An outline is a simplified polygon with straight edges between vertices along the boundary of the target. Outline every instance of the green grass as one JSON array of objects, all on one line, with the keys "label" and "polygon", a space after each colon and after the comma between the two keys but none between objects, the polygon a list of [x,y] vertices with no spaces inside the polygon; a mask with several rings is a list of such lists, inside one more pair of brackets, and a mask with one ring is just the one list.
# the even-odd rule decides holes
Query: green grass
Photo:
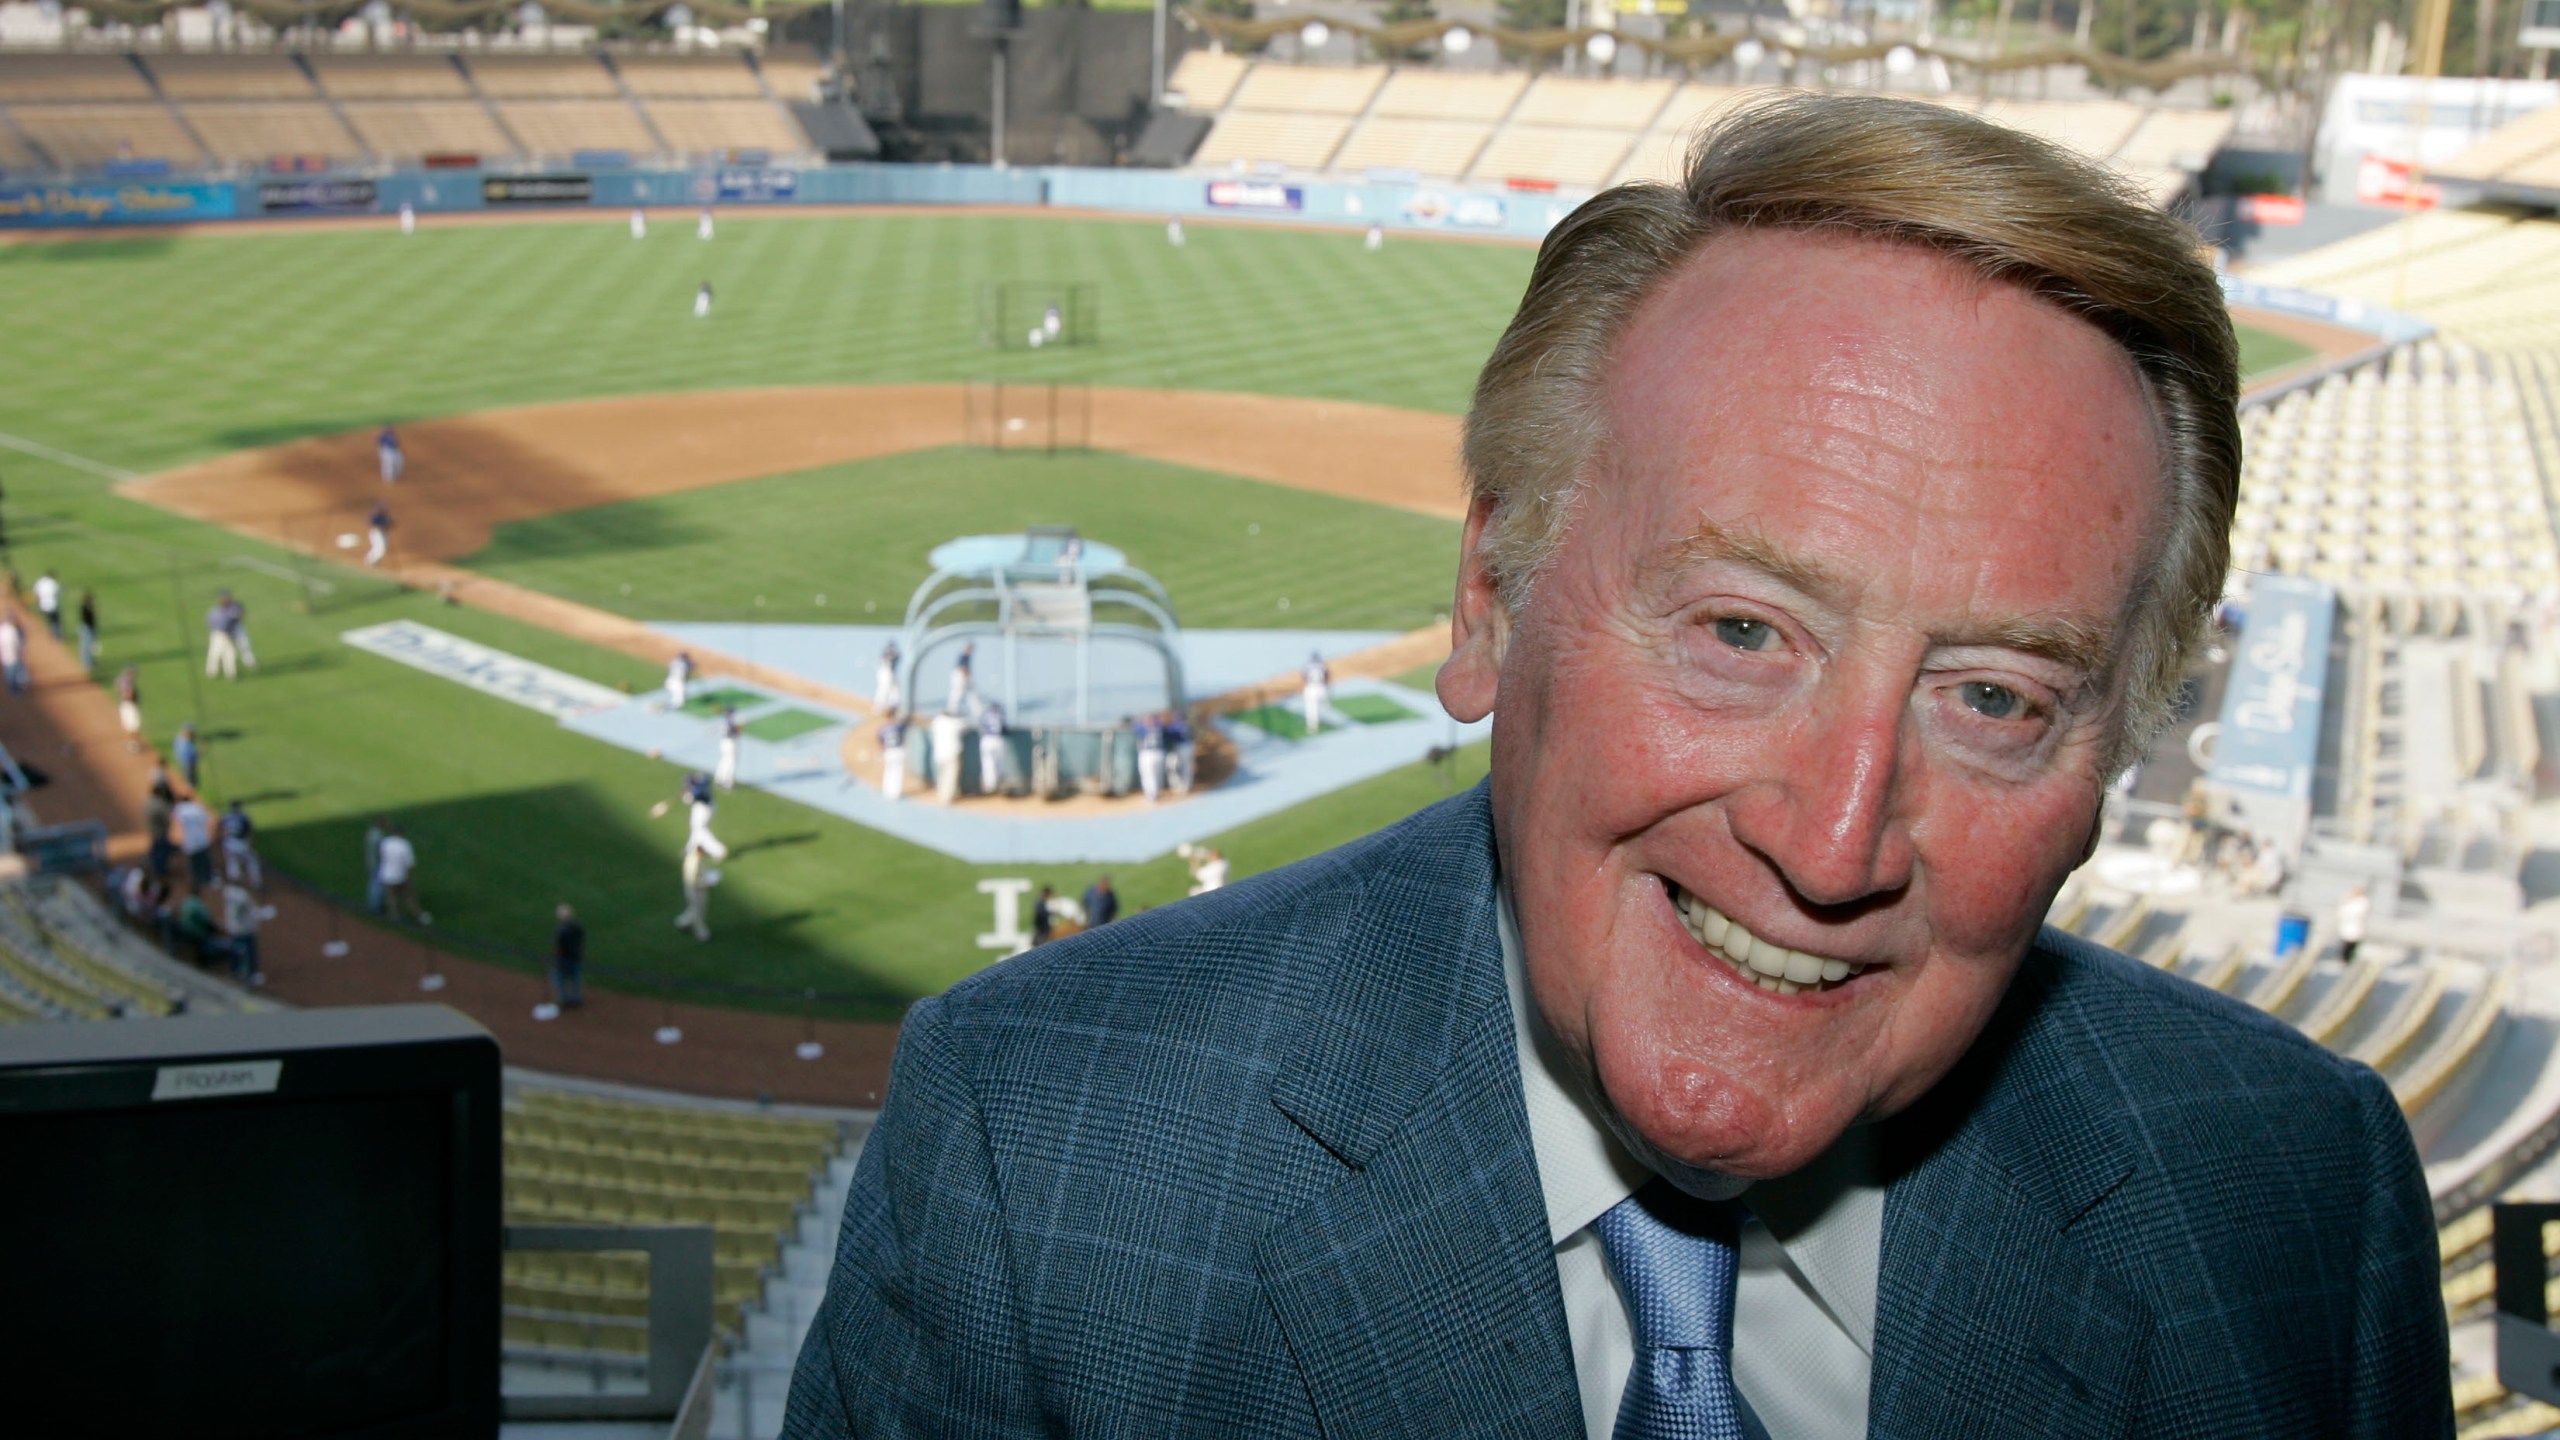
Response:
[{"label": "green grass", "polygon": [[[270,227],[0,247],[0,432],[135,473],[318,433],[545,400],[742,386],[1054,377],[1124,385],[1255,391],[1456,411],[1528,277],[1526,248],[1412,241],[1364,255],[1357,235],[1199,225],[1177,252],[1155,224],[903,212],[847,218],[728,217],[709,246],[675,226],[635,244],[618,224],[428,227],[419,235]],[[208,789],[252,803],[271,859],[320,886],[356,892],[364,818],[395,812],[418,841],[421,892],[443,928],[538,951],[556,898],[581,905],[598,969],[897,997],[934,991],[984,962],[969,941],[988,921],[978,878],[1019,874],[1075,894],[1095,867],[968,866],[753,791],[723,802],[721,832],[741,852],[712,903],[717,942],[701,947],[673,932],[679,823],[645,818],[678,784],[676,769],[566,733],[541,716],[340,644],[340,630],[408,617],[611,686],[643,692],[661,681],[656,667],[468,608],[451,607],[116,497],[93,469],[0,450],[12,564],[99,591],[109,666],[138,663],[153,737],[194,718],[205,734]],[[1138,468],[1114,463],[1079,494],[1112,495],[1093,532],[1138,550],[1237,533],[1199,556],[1145,554],[1195,623],[1273,623],[1282,582],[1292,624],[1374,623],[1445,602],[1447,551],[1406,577],[1434,522],[1362,510],[1377,533],[1349,537],[1312,497],[1255,550],[1224,497],[1276,491],[1187,475],[1148,514],[1130,515]],[[1484,773],[1481,745],[1438,767],[1415,765],[1214,839],[1243,877],[1374,829]],[[1104,343],[1060,353],[982,350],[973,327],[979,286],[994,279],[1094,282]],[[263,670],[235,686],[203,681],[197,616],[223,584],[247,602]],[[883,557],[905,545],[890,598],[903,604],[930,504],[914,501],[912,538],[870,540],[840,508],[734,517],[743,535],[816,527]],[[738,602],[708,570],[680,580],[710,550],[680,543],[624,555],[626,579],[686,590],[706,610]],[[607,514],[555,526],[547,556],[510,533],[486,560],[552,569],[553,584],[590,591],[603,582],[572,530]],[[1188,878],[1170,857],[1115,874],[1132,910],[1178,898]],[[326,576],[340,588],[308,616],[301,586],[222,562],[234,556]],[[810,597],[844,583],[817,584],[816,546],[787,560]],[[707,276],[722,296],[711,322],[690,319],[693,287]],[[800,477],[732,488],[767,497],[824,481]]]},{"label": "green grass", "polygon": [[[675,228],[634,244],[618,224],[434,227],[418,236],[273,228],[0,247],[0,306],[16,338],[0,349],[0,432],[134,473],[337,429],[555,399],[739,386],[1039,377],[1344,398],[1454,411],[1527,279],[1524,249],[1416,243],[1367,256],[1354,235],[1200,226],[1176,252],[1153,224],[904,213],[850,218],[729,217],[710,246]],[[441,927],[537,951],[555,898],[580,903],[597,967],[844,993],[927,994],[985,962],[970,940],[988,921],[977,878],[1016,874],[1080,891],[1092,867],[968,866],[744,790],[722,805],[722,835],[744,851],[712,903],[718,941],[705,948],[675,934],[677,824],[644,817],[678,782],[674,768],[564,733],[538,715],[340,645],[339,630],[405,616],[627,691],[656,687],[657,668],[479,612],[393,591],[351,569],[310,565],[340,587],[316,617],[295,612],[299,587],[220,562],[241,555],[291,570],[295,557],[119,498],[91,471],[0,450],[14,565],[99,590],[110,664],[140,662],[150,733],[162,740],[188,717],[206,730],[208,789],[253,801],[271,857],[319,885],[355,892],[364,817],[394,811],[418,839],[421,888]],[[1141,560],[1180,572],[1208,615],[1275,606],[1272,576],[1321,559],[1343,513],[1362,512],[1394,534],[1357,537],[1362,564],[1405,563],[1434,523],[1251,486],[1289,513],[1251,577],[1224,577],[1206,556]],[[1243,876],[1355,836],[1442,792],[1438,776],[1419,767],[1221,838]],[[1090,281],[1099,287],[1102,345],[1038,354],[980,349],[973,322],[980,284],[994,279]],[[265,669],[240,685],[204,686],[195,618],[223,583],[243,593]],[[1446,587],[1317,564],[1293,599],[1363,615],[1414,612]],[[1223,537],[1222,522],[1159,499],[1154,517],[1119,466],[1112,538],[1150,545]],[[1178,898],[1188,877],[1170,857],[1116,877],[1133,908]],[[814,525],[858,543],[849,506],[739,518],[749,531]],[[889,594],[901,606],[923,555],[903,540]],[[713,321],[693,322],[688,300],[706,276],[723,297]],[[705,573],[690,583],[705,610],[737,602]],[[657,580],[664,555],[625,556],[626,578]],[[1272,607],[1258,623],[1332,623]],[[1232,497],[1248,482],[1182,475]]]},{"label": "green grass", "polygon": [[[1278,739],[1294,742],[1308,738],[1303,707],[1294,700],[1266,704],[1232,713],[1231,718],[1240,723],[1250,725]],[[1387,697],[1374,695],[1356,695],[1328,700],[1328,709],[1357,724],[1378,724],[1418,718],[1413,712]]]},{"label": "green grass", "polygon": [[[1307,395],[1456,412],[1525,283],[1533,255],[1523,247],[1415,242],[1364,254],[1358,234],[1196,225],[1184,249],[1169,248],[1158,223],[962,216],[913,212],[844,218],[727,217],[708,245],[675,226],[633,243],[620,224],[427,227],[419,234],[250,228],[175,236],[0,247],[0,306],[15,338],[0,353],[0,430],[141,472],[242,447],[392,420],[586,396],[766,385],[959,380],[988,375]],[[1060,353],[982,349],[974,322],[981,284],[996,280],[1075,280],[1097,285],[1101,344]],[[690,318],[693,288],[709,277],[722,299],[710,322]]]},{"label": "green grass", "polygon": [[1460,534],[1457,523],[1286,487],[1114,454],[1010,455],[945,448],[571,512],[501,527],[491,545],[465,563],[483,573],[641,619],[894,623],[927,570],[931,547],[960,535],[1063,522],[1120,548],[1168,589],[1183,624],[1197,628],[1289,627],[1405,630],[1430,623],[1448,605],[1448,567]]},{"label": "green grass", "polygon": [[2255,377],[2286,369],[2316,355],[2316,350],[2295,340],[2238,322],[2234,328],[2240,351],[2241,367],[2244,377]]},{"label": "green grass", "polygon": [[763,703],[767,697],[757,692],[729,687],[688,689],[682,713],[705,719],[717,718],[728,707],[746,707]]},{"label": "green grass", "polygon": [[1390,723],[1418,718],[1412,711],[1383,695],[1352,695],[1331,700],[1331,709],[1347,718],[1364,725]]},{"label": "green grass", "polygon": [[744,735],[769,743],[781,743],[827,727],[835,722],[826,717],[795,709],[787,709],[746,722],[741,728]]}]

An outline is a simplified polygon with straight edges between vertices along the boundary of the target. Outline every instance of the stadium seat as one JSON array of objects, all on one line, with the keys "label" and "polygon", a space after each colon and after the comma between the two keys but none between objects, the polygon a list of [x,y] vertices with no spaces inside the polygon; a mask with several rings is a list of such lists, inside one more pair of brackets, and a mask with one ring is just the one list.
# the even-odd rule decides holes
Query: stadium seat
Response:
[{"label": "stadium seat", "polygon": [[1213,50],[1193,50],[1183,56],[1166,82],[1167,99],[1192,112],[1213,112],[1226,106],[1251,63],[1239,56]]},{"label": "stadium seat", "polygon": [[678,155],[719,156],[736,149],[760,150],[776,156],[805,152],[810,145],[806,133],[771,101],[757,98],[732,100],[661,100],[648,104],[650,118],[664,138],[667,152]]},{"label": "stadium seat", "polygon": [[639,155],[657,152],[659,145],[629,101],[615,99],[500,102],[498,109],[501,120],[517,138],[525,154],[566,158],[579,152],[618,151]]},{"label": "stadium seat", "polygon": [[1604,80],[1548,74],[1536,78],[1509,117],[1516,124],[1604,129],[1620,133],[1622,140],[1655,124],[1679,86],[1672,80]]},{"label": "stadium seat", "polygon": [[62,166],[88,168],[123,159],[162,159],[183,167],[206,163],[207,157],[165,104],[154,102],[122,104],[14,104],[10,114],[28,138]]},{"label": "stadium seat", "polygon": [[1428,178],[1453,179],[1466,173],[1492,131],[1485,125],[1441,121],[1370,118],[1355,128],[1333,159],[1332,168],[1343,171],[1404,170]]},{"label": "stadium seat", "polygon": [[1392,72],[1370,109],[1373,116],[1418,120],[1491,123],[1505,118],[1527,87],[1528,76],[1520,72],[1466,73],[1407,67]]},{"label": "stadium seat", "polygon": [[516,148],[478,100],[375,101],[342,101],[341,110],[368,150],[382,159],[410,161],[428,155],[504,155]]},{"label": "stadium seat", "polygon": [[1286,115],[1352,116],[1361,113],[1382,85],[1387,73],[1384,66],[1364,66],[1344,68],[1265,64],[1256,65],[1243,80],[1231,102],[1234,109]]},{"label": "stadium seat", "polygon": [[166,97],[180,101],[310,100],[316,94],[311,80],[289,57],[279,54],[239,55],[137,54],[137,59],[151,72]]},{"label": "stadium seat", "polygon": [[205,147],[218,161],[253,165],[275,156],[325,156],[345,161],[363,158],[365,146],[325,105],[309,100],[299,102],[195,103],[183,108]]},{"label": "stadium seat", "polygon": [[565,58],[525,56],[469,56],[463,63],[479,93],[498,100],[546,99],[559,100],[617,98],[621,95],[614,74],[596,57]]},{"label": "stadium seat", "polygon": [[766,94],[754,71],[748,68],[742,56],[732,53],[708,57],[636,56],[618,58],[614,64],[628,90],[644,99],[759,100]]},{"label": "stadium seat", "polygon": [[426,56],[314,54],[308,60],[325,93],[340,100],[471,100],[473,93],[470,84],[451,60],[441,56]]},{"label": "stadium seat", "polygon": [[1469,178],[1484,183],[1524,179],[1581,187],[1598,187],[1619,169],[1637,138],[1634,131],[1528,125],[1515,121],[1498,129],[1478,158]]},{"label": "stadium seat", "polygon": [[0,54],[0,104],[13,105],[61,101],[150,101],[155,97],[141,72],[124,55],[68,54]]},{"label": "stadium seat", "polygon": [[1326,169],[1349,128],[1349,122],[1334,115],[1234,111],[1219,119],[1204,139],[1194,159],[1204,165],[1269,163],[1299,170]]}]

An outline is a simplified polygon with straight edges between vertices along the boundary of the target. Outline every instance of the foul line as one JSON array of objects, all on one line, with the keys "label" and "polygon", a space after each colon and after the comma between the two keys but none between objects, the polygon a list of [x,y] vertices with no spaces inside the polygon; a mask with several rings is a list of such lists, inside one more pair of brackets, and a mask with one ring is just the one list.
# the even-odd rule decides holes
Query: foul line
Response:
[{"label": "foul line", "polygon": [[333,582],[315,577],[307,577],[291,569],[257,557],[231,554],[220,562],[225,567],[246,568],[284,582],[304,586],[320,594],[333,594],[336,588]]},{"label": "foul line", "polygon": [[4,433],[0,433],[0,448],[12,449],[28,455],[47,460],[112,481],[122,482],[137,478],[136,473],[90,460],[83,457]]}]

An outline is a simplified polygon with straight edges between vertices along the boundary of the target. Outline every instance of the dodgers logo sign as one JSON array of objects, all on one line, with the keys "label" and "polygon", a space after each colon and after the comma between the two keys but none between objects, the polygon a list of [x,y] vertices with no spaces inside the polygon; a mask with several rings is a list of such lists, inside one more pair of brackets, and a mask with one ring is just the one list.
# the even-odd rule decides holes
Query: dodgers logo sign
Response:
[{"label": "dodgers logo sign", "polygon": [[1206,201],[1211,206],[1221,208],[1296,212],[1304,210],[1304,192],[1301,187],[1276,183],[1225,180],[1210,182],[1206,189]]}]

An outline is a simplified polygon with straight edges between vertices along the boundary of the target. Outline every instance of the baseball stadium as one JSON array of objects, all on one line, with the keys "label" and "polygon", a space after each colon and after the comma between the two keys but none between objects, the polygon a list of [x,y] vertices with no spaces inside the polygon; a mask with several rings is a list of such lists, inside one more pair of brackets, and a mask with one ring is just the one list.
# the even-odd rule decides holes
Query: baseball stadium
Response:
[{"label": "baseball stadium", "polygon": [[[2560,85],[2484,78],[2353,160],[2335,158],[2342,106],[2434,72],[2347,46],[2327,107],[2224,31],[2135,55],[2059,7],[1903,24],[1883,8],[1579,2],[1538,24],[1522,8],[696,3],[0,3],[0,550],[11,592],[1,662],[0,1136],[85,1181],[0,1206],[12,1252],[56,1251],[1,1336],[40,1434],[122,1434],[220,1413],[203,1433],[773,1436],[908,1007],[1021,952],[1316,856],[1483,781],[1493,722],[1455,719],[1437,698],[1463,531],[1460,422],[1550,229],[1610,185],[1677,179],[1699,121],[1788,87],[1899,93],[1978,115],[2099,163],[2213,242],[2242,355],[2244,463],[2224,611],[2169,733],[2110,794],[2103,835],[2048,922],[2250,1006],[2381,1074],[2411,1125],[2435,1210],[2460,1435],[2560,1434],[2560,1389],[2501,1348],[2559,1299],[2560,1073]],[[71,1214],[154,1224],[125,1145],[197,1153],[109,1102],[32,1099],[64,1068],[233,1060],[288,1051],[496,1055],[489,1081],[452,1082],[481,1139],[436,1174],[488,1221],[446,1258],[487,1272],[447,1323],[458,1360],[408,1430],[340,1394],[288,1418],[246,1398],[267,1360],[191,1369],[144,1425],[78,1359],[162,1294],[163,1245],[42,1232]],[[279,1181],[299,1218],[336,1182],[359,1208],[400,1165],[354,1143]]]}]

